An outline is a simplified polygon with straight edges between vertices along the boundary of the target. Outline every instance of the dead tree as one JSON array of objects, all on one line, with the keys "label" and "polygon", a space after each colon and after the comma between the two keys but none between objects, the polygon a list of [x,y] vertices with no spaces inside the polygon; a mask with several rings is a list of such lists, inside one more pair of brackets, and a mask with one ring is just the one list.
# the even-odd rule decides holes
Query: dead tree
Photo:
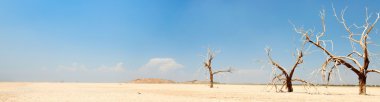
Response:
[{"label": "dead tree", "polygon": [[275,86],[277,92],[277,84],[278,82],[282,83],[282,87],[279,90],[281,93],[284,86],[286,86],[287,90],[287,92],[293,92],[293,86],[292,82],[295,81],[301,82],[302,83],[307,86],[313,85],[314,87],[314,84],[312,84],[304,80],[297,78],[293,78],[293,77],[295,70],[298,66],[298,65],[303,63],[303,53],[304,52],[296,50],[298,51],[297,59],[295,63],[292,67],[292,68],[289,73],[284,67],[283,67],[272,59],[270,53],[271,50],[270,49],[266,49],[267,55],[269,59],[271,64],[276,68],[281,71],[281,72],[282,73],[277,75],[274,70],[273,72],[274,76],[271,82],[271,84]]},{"label": "dead tree", "polygon": [[[367,74],[372,72],[376,73],[380,73],[379,70],[372,69],[368,69],[370,62],[370,54],[368,48],[368,44],[370,44],[369,39],[368,39],[371,32],[374,28],[380,17],[380,13],[376,13],[376,19],[371,19],[366,10],[365,18],[363,26],[358,26],[354,24],[351,26],[348,25],[344,17],[345,9],[341,10],[340,16],[337,15],[334,7],[333,6],[334,16],[337,18],[338,22],[342,24],[348,34],[348,37],[351,43],[352,51],[348,51],[347,55],[341,56],[336,55],[332,53],[330,49],[326,48],[326,42],[329,40],[321,40],[325,35],[326,30],[325,19],[325,12],[323,9],[320,13],[320,17],[322,22],[322,31],[319,33],[315,33],[311,30],[302,30],[304,29],[294,27],[296,32],[302,35],[305,42],[310,44],[321,50],[327,55],[327,58],[323,64],[321,68],[322,78],[327,82],[327,86],[329,82],[334,69],[338,69],[338,66],[342,66],[347,69],[350,70],[357,75],[359,84],[359,95],[366,95],[366,84]],[[356,28],[354,31],[361,31],[359,32],[353,32],[352,27]],[[315,39],[311,37],[314,35],[316,35]],[[370,20],[375,20],[371,23]],[[355,47],[361,47],[358,49]],[[326,76],[327,73],[327,78]]]},{"label": "dead tree", "polygon": [[213,60],[215,56],[215,52],[213,52],[209,47],[208,51],[207,56],[204,62],[204,66],[207,70],[209,73],[210,84],[210,88],[213,88],[214,80],[214,75],[221,73],[227,72],[231,73],[232,71],[232,69],[230,68],[227,70],[225,70],[213,71],[212,64],[212,60]]}]

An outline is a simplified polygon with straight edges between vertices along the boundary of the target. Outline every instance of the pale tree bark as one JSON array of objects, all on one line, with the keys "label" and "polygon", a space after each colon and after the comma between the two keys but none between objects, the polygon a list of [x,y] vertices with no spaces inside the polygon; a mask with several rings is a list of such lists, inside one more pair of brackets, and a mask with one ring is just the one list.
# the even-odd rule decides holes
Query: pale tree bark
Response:
[{"label": "pale tree bark", "polygon": [[208,47],[208,51],[207,56],[204,62],[204,66],[207,70],[209,73],[210,84],[210,88],[213,88],[214,86],[214,75],[221,73],[226,73],[224,72],[232,73],[232,69],[230,68],[226,70],[222,70],[216,71],[214,73],[212,66],[212,62],[215,56],[215,52],[213,51],[209,48]]},{"label": "pale tree bark", "polygon": [[[293,92],[293,86],[292,81],[297,81],[303,83],[303,85],[309,86],[313,86],[315,85],[304,80],[296,78],[293,78],[293,76],[298,65],[303,63],[303,53],[302,51],[298,51],[298,53],[297,58],[295,63],[292,67],[292,68],[289,73],[284,67],[283,67],[272,59],[270,53],[271,50],[270,49],[266,49],[267,55],[271,64],[275,67],[273,68],[280,70],[281,74],[278,75],[274,73],[276,72],[274,71],[273,70],[274,77],[271,82],[271,84],[275,86],[277,93],[278,91],[282,92],[283,86],[286,86],[287,90],[287,92]],[[279,81],[282,85],[282,87],[278,89],[277,88],[277,84]]]},{"label": "pale tree bark", "polygon": [[[321,40],[325,35],[326,30],[325,19],[325,12],[323,9],[320,13],[322,24],[322,32],[318,33],[315,33],[311,30],[305,30],[298,28],[294,27],[296,32],[302,35],[305,42],[310,44],[316,47],[324,52],[328,57],[321,67],[322,77],[325,81],[327,78],[327,83],[328,84],[332,76],[331,75],[334,69],[339,68],[338,66],[344,66],[345,68],[350,70],[357,75],[358,79],[359,89],[359,95],[366,95],[366,88],[367,74],[371,72],[380,73],[380,71],[372,69],[368,69],[370,62],[370,55],[368,50],[368,46],[369,42],[368,39],[371,32],[380,18],[380,14],[376,12],[376,18],[373,19],[373,22],[370,22],[371,18],[368,14],[366,9],[365,21],[362,26],[358,26],[354,24],[351,26],[348,25],[344,17],[345,9],[342,10],[339,16],[337,15],[334,7],[333,6],[334,15],[338,21],[342,24],[345,30],[348,34],[348,37],[351,43],[352,51],[348,51],[348,55],[344,56],[339,56],[332,53],[326,46],[327,41],[333,41],[329,40]],[[352,27],[356,27],[355,31],[362,30],[359,32],[353,32]],[[314,40],[312,35],[317,35]],[[361,47],[358,49],[355,47],[357,46]],[[332,66],[328,70],[328,66]],[[327,77],[326,79],[326,75],[327,73]]]}]

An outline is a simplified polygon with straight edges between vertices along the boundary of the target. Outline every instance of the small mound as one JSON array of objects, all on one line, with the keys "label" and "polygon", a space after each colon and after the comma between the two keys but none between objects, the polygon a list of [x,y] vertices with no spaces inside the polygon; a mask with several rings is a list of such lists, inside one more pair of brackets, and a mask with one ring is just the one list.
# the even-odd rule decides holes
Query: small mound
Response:
[{"label": "small mound", "polygon": [[175,81],[162,79],[154,78],[144,78],[142,79],[137,79],[130,82],[133,83],[150,83],[154,84],[169,83],[177,83]]}]

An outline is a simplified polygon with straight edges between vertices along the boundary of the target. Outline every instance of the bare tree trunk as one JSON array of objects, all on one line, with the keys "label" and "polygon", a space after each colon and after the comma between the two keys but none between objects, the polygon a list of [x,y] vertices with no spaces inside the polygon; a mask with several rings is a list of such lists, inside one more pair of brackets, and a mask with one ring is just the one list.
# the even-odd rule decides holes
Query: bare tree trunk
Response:
[{"label": "bare tree trunk", "polygon": [[[287,72],[284,67],[283,67],[277,63],[271,58],[270,53],[270,49],[267,49],[267,54],[272,65],[276,68],[280,70],[281,70],[282,74],[278,75],[275,76],[272,80],[272,84],[276,85],[276,79],[283,82],[282,85],[285,86],[286,84],[287,92],[293,92],[292,81],[299,81],[303,83],[305,83],[305,85],[307,85],[310,83],[306,81],[301,79],[292,79],[296,68],[302,63],[303,63],[303,58],[302,60],[303,54],[301,49],[301,51],[297,50],[298,54],[298,56],[296,62],[293,66],[290,72]],[[284,87],[281,87],[280,91],[282,92],[282,88]],[[277,91],[277,88],[276,89]]]},{"label": "bare tree trunk", "polygon": [[362,95],[366,95],[366,76],[364,75],[360,75],[359,78],[359,94]]},{"label": "bare tree trunk", "polygon": [[210,82],[210,88],[213,88],[214,80],[213,81],[213,76],[217,74],[227,72],[231,73],[232,71],[231,67],[227,70],[225,70],[213,71],[212,66],[212,60],[214,59],[215,55],[215,53],[209,48],[208,50],[207,57],[204,63],[204,67],[208,70],[209,74]]},{"label": "bare tree trunk", "polygon": [[293,90],[291,78],[287,78],[286,80],[286,84],[288,91],[289,92],[293,92]]},{"label": "bare tree trunk", "polygon": [[208,71],[210,72],[210,88],[213,88],[214,81],[213,80],[213,75],[212,70]]}]

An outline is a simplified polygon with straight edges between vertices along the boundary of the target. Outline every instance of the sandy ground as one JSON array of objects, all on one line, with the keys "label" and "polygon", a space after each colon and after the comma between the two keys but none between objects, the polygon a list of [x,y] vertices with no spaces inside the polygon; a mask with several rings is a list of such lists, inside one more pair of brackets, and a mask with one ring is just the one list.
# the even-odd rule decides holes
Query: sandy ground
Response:
[{"label": "sandy ground", "polygon": [[332,87],[326,88],[318,86],[319,94],[308,94],[302,86],[295,86],[293,93],[277,93],[273,91],[268,91],[267,86],[263,85],[216,85],[216,88],[212,89],[208,88],[208,86],[204,84],[137,84],[115,83],[8,83],[2,82],[0,85],[0,102],[268,102],[293,102],[297,101],[302,102],[309,102],[313,101],[318,102],[324,101],[325,102],[359,102],[363,101],[370,102],[380,102],[380,87],[371,87],[367,88],[367,93],[370,95],[364,96],[357,95],[358,87]]}]

